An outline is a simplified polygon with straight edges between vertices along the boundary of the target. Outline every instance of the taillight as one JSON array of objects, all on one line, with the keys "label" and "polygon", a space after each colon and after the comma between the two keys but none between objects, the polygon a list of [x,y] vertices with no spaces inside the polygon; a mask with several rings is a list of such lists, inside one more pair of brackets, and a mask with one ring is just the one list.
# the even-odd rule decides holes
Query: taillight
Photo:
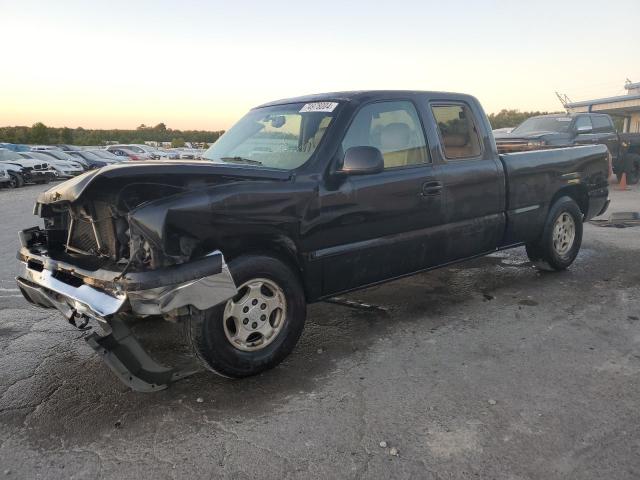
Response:
[{"label": "taillight", "polygon": [[130,159],[133,160],[140,160],[140,159],[137,155],[131,154],[130,155]]}]

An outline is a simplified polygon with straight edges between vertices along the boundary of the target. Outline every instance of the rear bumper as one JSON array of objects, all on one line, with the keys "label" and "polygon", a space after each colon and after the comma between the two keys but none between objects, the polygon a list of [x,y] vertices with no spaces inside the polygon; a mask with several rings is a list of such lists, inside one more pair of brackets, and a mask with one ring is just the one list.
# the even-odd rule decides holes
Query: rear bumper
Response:
[{"label": "rear bumper", "polygon": [[67,262],[54,259],[48,255],[42,239],[45,232],[36,228],[22,231],[20,235],[22,246],[18,254],[22,269],[16,281],[23,295],[28,301],[41,307],[58,309],[68,320],[78,316],[90,317],[108,323],[110,318],[116,314],[125,313],[141,316],[166,314],[181,308],[190,306],[204,310],[223,302],[235,295],[237,290],[222,253],[218,251],[188,263],[151,271],[128,273],[123,276],[117,271],[102,269],[89,271]]}]

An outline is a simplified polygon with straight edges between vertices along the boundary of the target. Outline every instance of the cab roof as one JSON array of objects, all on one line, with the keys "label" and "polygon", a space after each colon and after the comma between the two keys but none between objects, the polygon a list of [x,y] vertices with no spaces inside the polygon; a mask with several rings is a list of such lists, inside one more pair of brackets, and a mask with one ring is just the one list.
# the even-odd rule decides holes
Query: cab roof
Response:
[{"label": "cab roof", "polygon": [[406,98],[420,95],[424,96],[445,98],[454,100],[473,99],[470,95],[449,92],[406,90],[362,90],[358,91],[351,91],[333,92],[314,94],[295,97],[277,100],[265,103],[254,108],[258,108],[295,103],[305,103],[335,101],[338,102],[359,102],[381,99]]}]

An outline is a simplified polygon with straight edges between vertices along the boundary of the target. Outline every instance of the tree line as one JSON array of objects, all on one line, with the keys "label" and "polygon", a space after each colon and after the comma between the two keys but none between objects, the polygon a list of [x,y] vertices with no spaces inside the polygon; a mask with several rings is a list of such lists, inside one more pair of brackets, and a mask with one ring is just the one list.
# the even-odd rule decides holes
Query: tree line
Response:
[{"label": "tree line", "polygon": [[185,142],[210,144],[214,142],[223,134],[225,130],[217,131],[191,130],[180,130],[168,128],[164,123],[160,123],[153,127],[142,124],[134,130],[120,129],[87,129],[80,127],[73,129],[65,127],[49,127],[40,121],[30,126],[20,126],[0,127],[0,142],[23,144],[67,144],[83,146],[92,145],[103,145],[109,142],[126,143],[136,143],[140,144],[146,141],[169,142],[176,147],[184,146]]},{"label": "tree line", "polygon": [[512,127],[516,127],[525,120],[531,117],[553,113],[565,113],[563,112],[552,112],[526,111],[522,112],[516,109],[502,109],[501,112],[489,114],[488,118],[493,129]]},{"label": "tree line", "polygon": [[[163,122],[152,127],[142,124],[134,130],[118,129],[86,129],[79,127],[73,129],[65,127],[60,128],[47,126],[41,122],[37,122],[30,127],[22,126],[0,127],[0,142],[23,144],[67,144],[84,146],[89,145],[103,145],[108,142],[127,143],[142,143],[146,141],[169,142],[175,147],[184,146],[185,142],[210,144],[214,142],[223,134],[225,130],[215,131],[193,130],[180,130],[168,128]],[[516,127],[525,120],[533,116],[562,112],[521,111],[514,109],[504,109],[499,112],[487,115],[493,129],[508,127]]]}]

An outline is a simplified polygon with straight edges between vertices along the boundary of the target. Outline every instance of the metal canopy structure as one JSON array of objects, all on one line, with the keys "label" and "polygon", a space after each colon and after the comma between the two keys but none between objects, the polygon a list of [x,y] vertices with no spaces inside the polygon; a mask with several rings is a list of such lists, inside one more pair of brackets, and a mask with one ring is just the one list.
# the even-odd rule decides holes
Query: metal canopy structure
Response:
[{"label": "metal canopy structure", "polygon": [[627,91],[626,95],[615,96],[583,101],[566,103],[565,106],[569,113],[582,113],[586,112],[603,113],[624,118],[624,132],[640,133],[640,82],[635,83],[627,81],[624,87]]}]

